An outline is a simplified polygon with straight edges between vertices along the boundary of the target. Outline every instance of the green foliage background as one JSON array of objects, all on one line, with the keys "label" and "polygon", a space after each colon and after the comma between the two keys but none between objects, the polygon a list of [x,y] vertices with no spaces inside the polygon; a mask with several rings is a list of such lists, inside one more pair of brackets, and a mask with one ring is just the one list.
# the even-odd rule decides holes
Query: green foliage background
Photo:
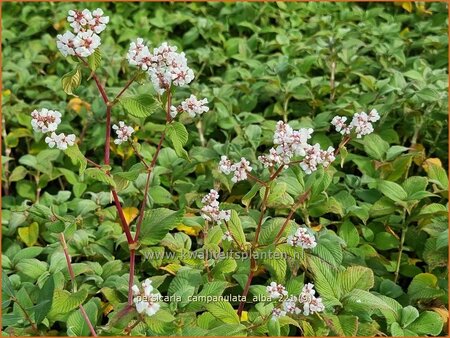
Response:
[{"label": "green foliage background", "polygon": [[[443,334],[441,317],[448,300],[447,280],[448,248],[447,203],[448,180],[444,168],[448,162],[447,75],[448,62],[447,13],[446,3],[399,5],[391,3],[243,3],[3,3],[2,142],[2,215],[3,327],[18,334],[35,334],[20,307],[27,308],[39,331],[50,334],[87,334],[76,308],[82,302],[107,334],[121,334],[123,327],[108,322],[108,308],[116,310],[126,301],[128,250],[105,184],[79,174],[78,167],[59,150],[48,150],[42,136],[32,132],[29,114],[33,109],[47,107],[63,112],[61,131],[78,135],[80,150],[99,164],[103,156],[105,108],[88,73],[83,73],[83,85],[74,92],[80,99],[64,94],[60,78],[74,67],[56,50],[55,37],[69,26],[64,22],[69,8],[102,8],[112,21],[102,35],[102,64],[97,73],[106,83],[108,93],[117,94],[133,72],[124,58],[130,41],[141,36],[154,47],[166,40],[183,50],[197,78],[190,87],[176,92],[175,103],[192,94],[208,98],[211,110],[202,117],[201,125],[187,124],[189,160],[178,158],[168,141],[158,162],[149,198],[152,208],[185,209],[184,219],[167,227],[165,240],[149,239],[138,256],[137,276],[141,279],[151,277],[162,293],[197,293],[207,289],[219,294],[240,294],[249,268],[244,262],[222,262],[209,285],[199,262],[182,260],[153,262],[143,259],[146,251],[171,250],[179,253],[200,248],[202,243],[196,232],[203,224],[197,213],[202,195],[221,183],[223,205],[240,213],[244,232],[251,238],[258,215],[258,196],[246,206],[239,201],[252,187],[246,182],[234,185],[216,170],[219,157],[225,153],[257,163],[257,156],[270,147],[276,121],[283,119],[293,127],[314,127],[313,141],[325,146],[338,144],[341,136],[331,130],[329,122],[336,115],[347,115],[376,108],[383,118],[376,125],[374,136],[352,141],[342,169],[336,162],[336,173],[325,194],[318,193],[306,209],[296,215],[297,224],[308,218],[325,246],[317,255],[338,272],[355,265],[368,268],[374,286],[334,297],[318,286],[319,293],[334,312],[323,320],[316,318],[305,324],[281,323],[281,334],[330,335],[372,335],[381,331],[388,335]],[[137,326],[134,333],[194,335],[215,334],[274,334],[273,328],[240,323],[199,304],[169,304],[159,318]],[[145,158],[151,158],[164,123],[164,112],[157,112],[148,119],[133,118],[117,107],[113,110],[113,123],[122,120],[141,126],[135,135],[143,143],[141,151]],[[267,263],[255,283],[263,286],[272,278],[298,286],[306,280],[333,280],[333,276],[318,277],[323,266],[311,267],[308,274],[294,277],[295,263],[282,266]],[[68,277],[57,234],[63,230],[70,240],[69,248],[76,267],[79,290],[70,301],[63,289]],[[146,175],[140,173],[119,192],[131,214],[141,198]],[[128,146],[112,147],[115,171],[128,171],[138,160]],[[302,176],[293,169],[282,176],[286,193],[294,195],[304,187]],[[394,182],[403,187],[407,197],[395,195],[382,182]],[[154,93],[151,84],[133,85],[130,93]],[[268,309],[248,309],[250,322],[264,316]],[[289,209],[280,205],[272,216],[285,217]],[[398,283],[393,283],[397,262],[401,262]],[[42,295],[45,290],[53,290],[50,304]],[[63,310],[54,304],[70,304]],[[404,235],[401,258],[398,252]]]}]

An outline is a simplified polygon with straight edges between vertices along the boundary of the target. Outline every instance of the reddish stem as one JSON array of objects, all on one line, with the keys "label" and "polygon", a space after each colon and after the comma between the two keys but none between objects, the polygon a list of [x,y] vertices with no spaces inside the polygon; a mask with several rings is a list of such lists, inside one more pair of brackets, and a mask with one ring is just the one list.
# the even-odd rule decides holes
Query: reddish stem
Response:
[{"label": "reddish stem", "polygon": [[128,244],[132,244],[133,242],[133,238],[132,238],[129,226],[127,223],[124,213],[119,200],[118,195],[115,189],[111,189],[111,190],[118,214],[121,221],[121,224],[126,236]]},{"label": "reddish stem", "polygon": [[129,280],[128,299],[128,305],[131,306],[132,306],[133,295],[132,288],[134,282],[135,264],[135,249],[130,249],[130,267]]},{"label": "reddish stem", "polygon": [[136,79],[138,75],[138,73],[136,73],[126,84],[122,90],[117,94],[113,101],[114,102],[116,102],[130,86]]},{"label": "reddish stem", "polygon": [[274,241],[277,245],[279,243],[277,243],[284,231],[287,226],[287,225],[300,205],[305,202],[311,190],[311,188],[310,188],[302,194],[299,199],[293,206],[285,221],[279,231]]},{"label": "reddish stem", "polygon": [[250,272],[245,286],[243,292],[239,306],[237,312],[239,319],[241,318],[242,312],[245,305],[244,297],[245,298],[246,298],[248,294],[251,283],[254,276],[256,266],[256,262],[254,258],[252,257],[251,256],[250,271]]},{"label": "reddish stem", "polygon": [[105,142],[104,159],[104,163],[107,165],[111,164],[110,163],[110,147],[111,127],[111,110],[112,106],[107,102],[106,101],[107,106],[106,113],[106,131]]}]

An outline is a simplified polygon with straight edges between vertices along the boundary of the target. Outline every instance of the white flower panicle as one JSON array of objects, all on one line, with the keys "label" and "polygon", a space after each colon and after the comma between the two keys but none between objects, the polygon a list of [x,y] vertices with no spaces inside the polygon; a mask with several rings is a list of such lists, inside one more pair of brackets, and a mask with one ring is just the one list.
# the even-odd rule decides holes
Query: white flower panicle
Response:
[{"label": "white flower panicle", "polygon": [[157,302],[158,298],[156,294],[152,293],[154,289],[151,284],[151,280],[147,279],[142,283],[141,290],[136,284],[132,288],[133,294],[134,296],[133,301],[136,307],[137,313],[144,313],[148,316],[152,316],[157,313],[160,308],[160,304]]},{"label": "white flower panicle", "polygon": [[87,9],[81,10],[69,10],[67,20],[75,33],[68,31],[61,35],[62,34],[57,35],[57,46],[61,53],[66,57],[69,55],[83,57],[88,57],[100,46],[101,42],[99,35],[106,27],[109,22],[109,16],[104,16],[103,9],[98,8],[92,12]]},{"label": "white flower panicle", "polygon": [[137,66],[143,70],[148,72],[151,81],[157,93],[161,95],[173,85],[178,86],[183,86],[189,84],[194,78],[194,74],[191,68],[188,67],[186,58],[184,53],[177,53],[177,47],[168,45],[166,41],[158,47],[153,49],[153,52],[145,45],[142,38],[138,38],[136,42],[131,42],[127,55],[127,59],[130,65]]},{"label": "white flower panicle", "polygon": [[269,294],[270,298],[275,299],[283,298],[288,295],[288,293],[283,285],[279,284],[278,284],[275,282],[271,282],[269,286],[266,287],[266,289]]},{"label": "white flower panicle", "polygon": [[209,193],[202,198],[202,202],[204,205],[201,210],[202,216],[205,220],[210,221],[217,222],[217,224],[220,224],[222,220],[229,221],[231,216],[231,210],[220,210],[219,205],[218,198],[219,200],[219,195],[217,191],[212,188]]},{"label": "white flower panicle", "polygon": [[179,106],[175,107],[176,106],[171,106],[171,110],[170,114],[172,118],[175,118],[179,113],[186,112],[189,116],[193,118],[198,115],[199,116],[205,112],[209,112],[209,107],[206,105],[209,101],[205,98],[200,100],[199,101],[195,95],[191,95],[188,99],[184,100]]},{"label": "white flower panicle", "polygon": [[304,249],[311,249],[315,247],[316,247],[317,243],[315,239],[314,235],[309,234],[307,229],[302,227],[301,227],[296,230],[296,231],[294,235],[292,235],[288,236],[287,240],[287,244],[288,244],[295,247],[301,247]]},{"label": "white flower panicle", "polygon": [[295,315],[302,313],[306,316],[313,314],[317,312],[323,312],[325,308],[321,298],[315,296],[314,284],[308,282],[303,288],[299,296],[292,296],[288,298],[280,298],[281,302],[280,306],[274,308],[272,315],[272,319],[275,320],[279,318],[288,314]]},{"label": "white flower panicle", "polygon": [[227,175],[231,173],[234,174],[231,180],[232,182],[236,183],[243,180],[246,180],[248,176],[247,173],[251,172],[254,169],[250,165],[250,161],[249,163],[243,156],[239,162],[233,164],[227,157],[228,156],[222,155],[219,164],[219,171]]},{"label": "white flower panicle", "polygon": [[330,146],[327,150],[321,150],[320,146],[318,143],[313,146],[311,145],[307,145],[306,150],[305,156],[303,160],[300,164],[300,166],[306,174],[310,174],[318,169],[318,165],[321,164],[326,168],[335,160],[334,148]]},{"label": "white flower panicle", "polygon": [[362,136],[370,134],[374,131],[372,123],[379,121],[380,117],[376,109],[372,109],[368,115],[364,112],[354,114],[351,123],[346,125],[347,117],[336,116],[332,119],[331,124],[336,127],[334,128],[343,135],[347,135],[354,131],[357,138],[361,138]]},{"label": "white flower panicle", "polygon": [[58,111],[51,110],[44,108],[40,110],[34,110],[31,114],[32,118],[31,123],[34,131],[44,133],[56,131],[57,127],[61,122],[61,113]]},{"label": "white flower panicle", "polygon": [[128,141],[128,140],[134,132],[134,129],[130,126],[125,125],[125,124],[122,120],[121,122],[120,120],[119,125],[114,124],[112,127],[115,131],[117,135],[117,137],[114,141],[115,144],[121,144],[124,142]]},{"label": "white flower panicle", "polygon": [[324,310],[324,305],[321,298],[316,298],[315,295],[314,285],[311,283],[305,284],[300,295],[299,300],[303,305],[303,313],[307,316],[316,312],[323,312]]},{"label": "white flower panicle", "polygon": [[148,47],[144,43],[143,38],[137,38],[136,42],[131,42],[127,55],[127,59],[130,65],[137,66],[143,70],[147,71],[151,64],[151,58],[152,56],[150,52]]},{"label": "white flower panicle", "polygon": [[294,130],[287,124],[280,120],[277,124],[275,132],[273,138],[273,143],[278,147],[274,148],[281,158],[283,163],[288,164],[293,156],[304,156],[306,149],[308,145],[307,141],[311,138],[311,134],[313,133],[313,129],[309,128],[302,128],[298,130]]},{"label": "white flower panicle", "polygon": [[66,135],[63,133],[57,134],[53,131],[50,136],[45,137],[45,142],[48,144],[50,148],[54,148],[55,147],[61,150],[66,150],[69,146],[73,146],[75,143],[75,135],[73,134]]},{"label": "white flower panicle", "polygon": [[222,237],[222,240],[232,241],[233,239],[232,235],[231,235],[230,231],[226,231]]}]

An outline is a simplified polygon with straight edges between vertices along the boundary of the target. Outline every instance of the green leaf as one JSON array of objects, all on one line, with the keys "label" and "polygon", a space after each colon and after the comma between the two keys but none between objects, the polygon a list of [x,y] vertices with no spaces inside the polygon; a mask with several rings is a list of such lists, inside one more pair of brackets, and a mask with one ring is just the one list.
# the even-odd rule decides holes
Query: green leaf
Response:
[{"label": "green leaf", "polygon": [[383,180],[378,180],[377,183],[377,188],[382,194],[391,199],[397,202],[406,200],[407,198],[407,194],[405,190],[398,184],[394,182]]},{"label": "green leaf", "polygon": [[37,259],[34,258],[30,259],[25,259],[21,260],[17,265],[16,263],[16,270],[22,274],[32,279],[33,280],[37,280],[43,273],[47,271],[48,266],[46,262],[40,261]]},{"label": "green leaf", "polygon": [[280,324],[278,320],[271,320],[273,319],[269,320],[267,325],[269,336],[281,336],[280,329]]},{"label": "green leaf", "polygon": [[175,151],[178,156],[183,158],[188,159],[188,155],[186,151],[182,147],[188,142],[188,133],[185,127],[182,123],[175,121],[167,125],[167,131],[166,129],[167,136],[172,143]]},{"label": "green leaf", "polygon": [[[81,312],[81,309],[74,312],[68,317],[67,322],[67,327],[68,335],[82,336],[85,337],[90,336],[90,330],[88,325]],[[92,325],[95,327],[97,323],[98,312],[98,308],[94,301],[91,300],[85,305],[83,307]]]},{"label": "green leaf", "polygon": [[359,243],[359,235],[358,231],[351,221],[347,220],[339,227],[339,231],[338,233],[341,238],[344,239],[347,244],[348,247],[356,247]]},{"label": "green leaf", "polygon": [[225,323],[232,324],[238,324],[240,323],[238,315],[229,302],[221,301],[217,301],[205,305],[205,308],[215,317],[221,321]]},{"label": "green leaf", "polygon": [[92,54],[88,56],[87,61],[91,70],[94,71],[100,66],[102,60],[102,56],[99,48],[97,48]]},{"label": "green leaf", "polygon": [[21,180],[27,175],[28,171],[24,166],[17,166],[11,173],[10,178],[9,176],[9,181],[12,182],[20,181]]},{"label": "green leaf", "polygon": [[86,288],[74,293],[71,293],[65,290],[55,290],[53,298],[53,302],[48,317],[52,318],[57,315],[67,313],[79,307],[85,300],[88,294]]},{"label": "green leaf", "polygon": [[42,287],[39,293],[37,301],[37,305],[43,304],[39,311],[35,311],[35,319],[37,325],[42,322],[50,310],[52,306],[53,296],[55,287],[54,278],[51,274]]},{"label": "green leaf", "polygon": [[389,144],[378,135],[373,133],[364,137],[364,149],[369,156],[377,160],[382,160],[384,157],[389,148]]},{"label": "green leaf", "polygon": [[241,247],[246,241],[245,236],[241,222],[240,218],[235,210],[232,210],[231,213],[230,221],[228,223],[229,230],[236,240],[236,241]]},{"label": "green leaf", "polygon": [[338,280],[336,270],[332,266],[316,257],[308,257],[308,265],[313,275],[314,280],[314,284],[318,292],[324,300],[325,303],[331,305],[341,305],[339,300],[341,296],[341,292]]},{"label": "green leaf", "polygon": [[402,328],[404,328],[406,327],[413,322],[419,317],[419,313],[417,309],[414,307],[409,305],[409,306],[406,307],[402,309],[401,314],[400,325],[401,323]]},{"label": "green leaf", "polygon": [[331,328],[334,333],[339,336],[355,336],[357,332],[358,326],[358,317],[350,315],[343,315],[335,316],[337,315],[325,314],[324,317],[330,325]]},{"label": "green leaf", "polygon": [[[2,270],[2,293],[8,296],[9,297],[15,297],[15,291],[13,287],[9,278],[6,273]],[[2,297],[2,301],[4,302],[5,301],[5,297]]]},{"label": "green leaf", "polygon": [[146,211],[142,225],[140,240],[141,243],[147,245],[155,245],[159,243],[165,236],[170,230],[174,228],[182,222],[184,213],[184,210],[182,209],[176,212],[168,209],[163,208],[159,208]]},{"label": "green leaf", "polygon": [[408,330],[410,330],[414,332],[420,336],[431,335],[436,336],[440,334],[443,328],[443,321],[439,314],[435,312],[431,311],[426,311],[421,313],[418,319],[408,326]]},{"label": "green leaf", "polygon": [[69,95],[77,96],[72,92],[80,85],[82,77],[80,66],[81,65],[77,65],[77,67],[63,76],[61,80],[63,90]]},{"label": "green leaf", "polygon": [[39,235],[39,225],[37,222],[33,222],[27,227],[21,227],[18,229],[18,233],[21,240],[29,247],[33,246],[37,242]]},{"label": "green leaf", "polygon": [[441,188],[445,190],[448,190],[448,179],[447,174],[444,168],[431,162],[427,162],[428,164],[428,178],[429,176],[431,182],[435,183]]},{"label": "green leaf", "polygon": [[89,168],[85,170],[85,175],[97,181],[103,182],[108,184],[113,187],[116,187],[115,181],[113,179],[110,175],[106,174],[106,172],[99,168]]},{"label": "green leaf", "polygon": [[152,95],[146,94],[142,94],[134,97],[123,97],[118,100],[126,112],[135,117],[142,118],[147,117],[151,115],[156,111],[159,106],[159,104]]},{"label": "green leaf", "polygon": [[87,166],[87,160],[85,156],[83,155],[79,149],[77,143],[72,146],[67,148],[64,152],[72,161],[75,165],[79,163],[79,175],[83,174]]},{"label": "green leaf", "polygon": [[344,272],[340,272],[338,276],[338,280],[340,285],[341,290],[344,295],[350,292],[355,289],[360,289],[368,291],[370,289],[374,286],[374,275],[372,270],[368,268],[361,266],[352,266],[347,268]]},{"label": "green leaf", "polygon": [[441,296],[446,293],[438,287],[438,281],[436,276],[430,273],[420,273],[414,277],[410,284],[408,288],[408,294],[412,301],[419,300],[434,299]]}]

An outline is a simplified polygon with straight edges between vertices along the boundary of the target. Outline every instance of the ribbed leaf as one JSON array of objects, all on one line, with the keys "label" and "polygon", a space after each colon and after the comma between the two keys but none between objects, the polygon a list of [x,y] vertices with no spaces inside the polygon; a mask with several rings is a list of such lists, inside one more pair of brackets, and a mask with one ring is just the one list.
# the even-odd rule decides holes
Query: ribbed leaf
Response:
[{"label": "ribbed leaf", "polygon": [[222,301],[219,301],[211,303],[205,305],[205,308],[215,317],[225,323],[232,324],[238,324],[240,323],[238,315],[229,302]]},{"label": "ribbed leaf", "polygon": [[156,110],[158,108],[159,104],[153,96],[147,94],[144,94],[133,97],[122,97],[119,101],[126,112],[133,116],[140,118],[144,118],[149,116],[153,114]]}]

